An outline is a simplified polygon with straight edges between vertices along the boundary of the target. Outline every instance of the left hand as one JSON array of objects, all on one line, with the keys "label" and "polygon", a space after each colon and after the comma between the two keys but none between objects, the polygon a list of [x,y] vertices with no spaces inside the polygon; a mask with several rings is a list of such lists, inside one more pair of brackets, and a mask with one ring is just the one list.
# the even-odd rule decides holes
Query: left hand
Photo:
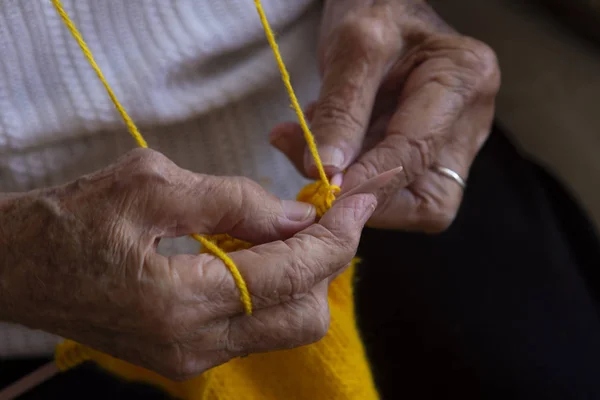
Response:
[{"label": "left hand", "polygon": [[[332,175],[345,170],[342,193],[385,171],[401,166],[404,172],[378,195],[378,208],[369,222],[374,227],[435,232],[444,231],[453,221],[462,199],[463,190],[459,184],[431,169],[436,165],[452,169],[466,181],[470,166],[489,134],[493,118],[495,99],[500,83],[500,73],[494,52],[483,43],[456,33],[422,0],[354,0],[342,1],[326,0],[319,50],[323,84],[318,100],[308,107],[307,114],[328,174]],[[285,123],[276,127],[271,134],[271,143],[288,157],[302,173],[311,178],[317,178],[317,172],[304,143],[299,124]]]}]

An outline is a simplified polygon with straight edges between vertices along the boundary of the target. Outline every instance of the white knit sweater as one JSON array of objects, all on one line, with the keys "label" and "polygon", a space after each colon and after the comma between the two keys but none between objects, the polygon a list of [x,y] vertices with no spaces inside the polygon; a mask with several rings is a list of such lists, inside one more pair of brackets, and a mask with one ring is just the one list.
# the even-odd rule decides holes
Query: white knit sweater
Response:
[{"label": "white knit sweater", "polygon": [[[117,96],[135,120],[151,147],[167,155],[182,167],[205,173],[227,175],[244,175],[252,178],[280,197],[293,198],[304,181],[284,158],[268,146],[267,133],[277,122],[294,119],[252,0],[63,0],[65,8],[80,29]],[[102,167],[135,146],[103,88],[48,0],[1,0],[0,5],[0,191],[22,191],[59,184]],[[316,68],[315,49],[319,18],[319,5],[314,0],[263,0],[265,10],[274,28],[301,102],[306,103],[317,95],[319,80]],[[0,357],[30,356],[50,353],[57,339],[49,335],[0,323]],[[173,243],[162,251],[179,251],[191,244],[184,239]]]}]

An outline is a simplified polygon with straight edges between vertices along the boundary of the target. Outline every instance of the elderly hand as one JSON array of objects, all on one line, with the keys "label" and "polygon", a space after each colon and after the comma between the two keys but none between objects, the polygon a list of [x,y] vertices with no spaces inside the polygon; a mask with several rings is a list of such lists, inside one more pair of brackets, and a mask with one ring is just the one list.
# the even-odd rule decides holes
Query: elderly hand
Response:
[{"label": "elderly hand", "polygon": [[[500,76],[494,52],[484,44],[456,33],[443,22],[425,2],[418,0],[358,0],[338,1],[328,0],[325,7],[320,46],[321,66],[323,81],[320,98],[306,110],[328,174],[346,170],[342,188],[344,192],[385,171],[401,166],[405,172],[378,195],[378,208],[369,222],[369,226],[431,232],[442,231],[452,223],[462,198],[462,189],[459,184],[436,170],[435,166],[450,168],[466,180],[472,162],[489,134],[494,112],[494,100],[499,88]],[[300,171],[310,177],[316,177],[315,167],[303,144],[300,128],[297,124],[286,123],[276,127],[271,134],[271,143],[288,156]]]},{"label": "elderly hand", "polygon": [[[315,208],[301,203],[281,201],[247,179],[204,176],[180,169],[165,157],[150,150],[135,150],[108,168],[61,187],[22,194],[0,197],[0,255],[0,319],[19,323],[59,334],[175,379],[189,378],[239,355],[298,346],[315,341],[327,332],[329,320],[327,295],[329,279],[347,266],[355,253],[362,227],[375,209],[375,197],[371,195],[351,196],[339,202],[315,224]],[[238,290],[229,271],[220,260],[207,254],[164,257],[156,253],[156,243],[162,237],[181,236],[193,233],[207,234],[224,233],[258,244],[250,250],[234,252],[231,256],[245,278],[255,307],[253,317],[243,315]]]}]

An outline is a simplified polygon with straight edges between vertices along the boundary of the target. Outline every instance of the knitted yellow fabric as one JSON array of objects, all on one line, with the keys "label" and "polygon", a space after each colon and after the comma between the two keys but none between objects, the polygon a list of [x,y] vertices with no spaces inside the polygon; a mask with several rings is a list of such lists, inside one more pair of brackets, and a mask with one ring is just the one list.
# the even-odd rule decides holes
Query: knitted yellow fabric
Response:
[{"label": "knitted yellow fabric", "polygon": [[[56,347],[56,364],[62,370],[66,370],[90,359],[105,369],[125,379],[148,383],[160,387],[175,397],[183,399],[222,400],[340,399],[349,400],[374,400],[378,398],[364,350],[356,324],[352,288],[355,267],[358,260],[354,259],[350,267],[331,283],[329,291],[329,302],[331,313],[330,329],[325,337],[317,343],[295,349],[254,355],[234,360],[208,371],[196,378],[185,382],[173,382],[157,374],[69,340]],[[319,218],[331,207],[339,188],[330,184],[324,172],[315,144],[295,95],[269,25],[259,0],[254,0],[260,18],[273,51],[294,108],[297,114],[310,150],[317,165],[321,180],[305,187],[298,195],[298,199],[315,205]],[[249,248],[253,245],[222,234],[204,238],[197,235],[191,235],[203,244],[203,251],[210,252],[221,259],[230,271],[240,292],[240,298],[249,319],[252,313],[251,298],[243,278],[227,252]],[[146,142],[115,96],[78,31],[63,8],[59,0],[51,0],[88,60],[102,82],[133,137],[141,147],[147,147]]]},{"label": "knitted yellow fabric", "polygon": [[287,400],[292,399],[305,400],[374,400],[378,397],[355,323],[353,304],[352,282],[355,268],[354,261],[352,266],[332,282],[329,294],[329,302],[331,310],[331,326],[326,336],[320,341],[314,344],[290,350],[251,355],[245,358],[239,358],[208,371],[196,378],[185,382],[174,382],[151,372],[70,341],[66,341],[57,348],[57,361],[60,369],[66,369],[90,358],[103,368],[125,379],[149,383],[160,387],[175,397],[187,400]]}]

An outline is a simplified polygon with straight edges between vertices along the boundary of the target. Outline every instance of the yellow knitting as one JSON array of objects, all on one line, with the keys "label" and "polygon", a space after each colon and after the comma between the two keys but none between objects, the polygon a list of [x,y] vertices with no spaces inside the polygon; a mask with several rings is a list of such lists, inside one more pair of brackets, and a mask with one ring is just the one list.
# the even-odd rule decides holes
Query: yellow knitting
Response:
[{"label": "yellow knitting", "polygon": [[[125,379],[148,383],[160,387],[175,397],[183,399],[224,400],[326,399],[373,400],[378,398],[356,324],[352,288],[355,266],[358,260],[354,259],[350,267],[331,284],[329,292],[329,303],[331,311],[331,326],[325,338],[314,344],[290,350],[251,355],[245,358],[236,359],[206,372],[197,378],[184,382],[173,382],[157,374],[69,340],[56,347],[56,364],[62,370],[66,370],[88,360],[92,360],[105,369]],[[257,10],[298,118],[308,145],[319,171],[320,181],[310,184],[299,193],[298,200],[315,204],[319,218],[331,207],[339,188],[330,184],[322,165],[314,139],[305,120],[304,115],[292,88],[289,77],[263,9],[259,0],[254,0]],[[224,235],[205,237],[191,235],[201,243],[203,252],[208,252],[221,259],[230,271],[240,292],[240,299],[247,314],[252,315],[251,297],[245,282],[239,271],[227,252],[250,248],[252,244]],[[122,117],[129,131],[140,147],[147,147],[146,142],[112,91],[84,40],[58,0],[51,0],[53,4],[107,90],[109,96]]]}]

